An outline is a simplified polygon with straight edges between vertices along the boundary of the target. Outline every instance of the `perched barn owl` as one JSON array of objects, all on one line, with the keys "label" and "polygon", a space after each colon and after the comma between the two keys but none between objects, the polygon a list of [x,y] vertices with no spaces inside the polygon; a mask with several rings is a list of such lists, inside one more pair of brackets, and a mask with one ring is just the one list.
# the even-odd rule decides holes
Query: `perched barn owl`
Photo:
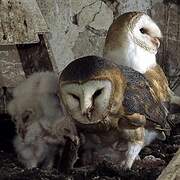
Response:
[{"label": "perched barn owl", "polygon": [[18,155],[20,161],[28,168],[38,167],[47,168],[51,168],[53,164],[54,157],[57,150],[57,145],[64,145],[65,141],[63,136],[71,136],[75,130],[73,126],[66,116],[57,96],[58,84],[58,78],[54,73],[50,72],[42,72],[40,73],[35,73],[15,88],[13,93],[14,99],[8,104],[8,110],[12,117],[15,121],[17,131],[17,135],[14,141],[14,145]]},{"label": "perched barn owl", "polygon": [[156,98],[147,81],[143,75],[129,67],[119,66],[105,59],[95,56],[89,56],[80,58],[70,63],[63,71],[60,77],[60,93],[64,106],[71,117],[76,126],[81,138],[82,144],[81,148],[82,154],[81,160],[83,165],[94,163],[99,163],[105,159],[112,162],[120,163],[123,168],[131,168],[132,164],[142,148],[156,138],[163,139],[165,138],[165,133],[168,133],[170,129],[169,123],[167,121],[167,113],[165,108]]},{"label": "perched barn owl", "polygon": [[174,103],[180,105],[180,97],[177,97],[170,89],[165,75],[163,71],[156,61],[156,54],[158,49],[160,45],[160,38],[162,38],[162,34],[159,28],[153,20],[147,15],[141,12],[130,12],[124,14],[120,16],[113,22],[108,31],[105,43],[104,52],[104,57],[110,59],[120,65],[124,65],[132,68],[141,73],[145,75],[152,87],[156,95],[162,102],[169,103]]}]

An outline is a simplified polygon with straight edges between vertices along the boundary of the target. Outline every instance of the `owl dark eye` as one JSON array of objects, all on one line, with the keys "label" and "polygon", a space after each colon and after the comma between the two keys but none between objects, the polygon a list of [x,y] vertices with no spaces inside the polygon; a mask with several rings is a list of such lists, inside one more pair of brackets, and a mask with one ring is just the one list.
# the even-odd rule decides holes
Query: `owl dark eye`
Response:
[{"label": "owl dark eye", "polygon": [[70,93],[71,96],[75,99],[79,101],[80,101],[80,98],[79,97],[75,95]]},{"label": "owl dark eye", "polygon": [[100,89],[96,91],[95,92],[93,95],[93,99],[96,99],[102,92],[103,88],[101,89]]},{"label": "owl dark eye", "polygon": [[140,31],[143,35],[144,34],[146,33],[146,30],[143,28],[141,28]]}]

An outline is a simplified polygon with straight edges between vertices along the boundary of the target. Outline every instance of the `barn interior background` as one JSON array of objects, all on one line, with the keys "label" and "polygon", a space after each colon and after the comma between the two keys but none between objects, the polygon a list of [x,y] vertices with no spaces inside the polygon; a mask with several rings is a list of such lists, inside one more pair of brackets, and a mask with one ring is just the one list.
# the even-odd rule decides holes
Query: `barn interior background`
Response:
[{"label": "barn interior background", "polygon": [[163,37],[160,49],[158,55],[158,61],[163,68],[168,78],[171,87],[176,93],[180,95],[180,2],[177,0],[91,0],[0,0],[0,101],[0,106],[1,114],[6,113],[6,104],[11,98],[11,89],[33,72],[37,71],[52,70],[58,73],[73,59],[78,57],[92,54],[101,56],[106,34],[109,27],[113,20],[121,14],[130,11],[142,11],[147,13],[155,20],[162,30]]}]

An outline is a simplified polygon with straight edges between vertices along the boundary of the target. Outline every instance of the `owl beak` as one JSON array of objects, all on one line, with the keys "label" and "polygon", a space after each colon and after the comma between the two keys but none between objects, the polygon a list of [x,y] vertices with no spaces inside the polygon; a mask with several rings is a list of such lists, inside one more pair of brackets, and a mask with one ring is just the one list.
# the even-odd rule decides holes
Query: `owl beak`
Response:
[{"label": "owl beak", "polygon": [[92,108],[90,107],[88,108],[84,111],[82,111],[82,115],[85,116],[90,120],[91,120],[92,115],[91,111],[92,113]]},{"label": "owl beak", "polygon": [[83,99],[83,101],[81,101],[81,111],[82,115],[86,117],[90,120],[91,120],[92,112],[92,102],[91,97],[90,97],[86,95]]},{"label": "owl beak", "polygon": [[160,39],[157,37],[153,37],[151,40],[151,41],[155,46],[157,49],[160,47]]},{"label": "owl beak", "polygon": [[92,114],[92,106],[89,106],[89,107],[83,110],[82,111],[82,115],[85,116],[90,120],[91,120]]}]

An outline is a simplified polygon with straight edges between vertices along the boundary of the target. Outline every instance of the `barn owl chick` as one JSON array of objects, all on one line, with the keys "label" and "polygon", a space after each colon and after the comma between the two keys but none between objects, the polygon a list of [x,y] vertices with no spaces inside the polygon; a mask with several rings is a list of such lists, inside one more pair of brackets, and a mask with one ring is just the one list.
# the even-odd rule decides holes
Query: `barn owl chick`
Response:
[{"label": "barn owl chick", "polygon": [[104,51],[104,57],[108,58],[120,65],[124,65],[132,68],[141,73],[145,75],[152,87],[157,97],[163,102],[174,103],[180,105],[180,97],[176,96],[170,89],[165,75],[163,71],[156,61],[156,54],[158,49],[160,45],[160,39],[162,38],[162,34],[159,28],[155,22],[147,15],[141,12],[129,12],[120,16],[113,22],[108,31],[105,44]]},{"label": "barn owl chick", "polygon": [[[50,72],[42,72],[40,73],[35,73],[30,77],[15,88],[13,93],[14,99],[8,104],[8,110],[12,117],[15,121],[17,132],[17,136],[14,141],[14,145],[20,160],[27,168],[39,167],[40,166],[44,168],[51,168],[53,164],[54,156],[57,150],[57,145],[59,144],[63,145],[65,143],[63,136],[72,134],[71,124],[70,124],[65,116],[64,111],[61,105],[57,96],[58,84],[58,78],[54,73]],[[58,127],[58,135],[54,132]]]},{"label": "barn owl chick", "polygon": [[119,163],[126,168],[131,168],[132,164],[142,148],[156,138],[164,139],[165,135],[164,132],[168,132],[170,128],[166,118],[167,114],[166,110],[154,95],[147,81],[143,75],[136,71],[128,67],[118,66],[110,61],[96,56],[88,56],[86,57],[80,58],[70,63],[63,71],[60,77],[60,94],[62,98],[62,101],[69,115],[71,116],[75,123],[79,133],[83,137],[82,154],[81,160],[83,165],[100,162],[105,159],[111,161]]}]

